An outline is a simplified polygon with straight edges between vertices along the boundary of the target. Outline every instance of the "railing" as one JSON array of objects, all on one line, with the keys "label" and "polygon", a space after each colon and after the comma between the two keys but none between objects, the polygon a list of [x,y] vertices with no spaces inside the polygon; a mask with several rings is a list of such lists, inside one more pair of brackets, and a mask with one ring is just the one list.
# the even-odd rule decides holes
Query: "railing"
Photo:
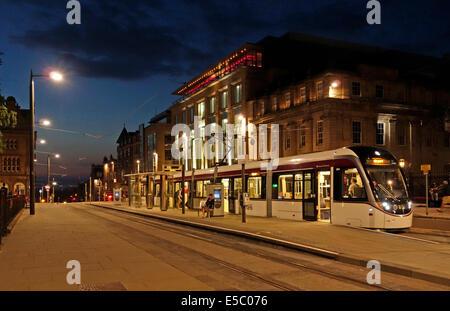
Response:
[{"label": "railing", "polygon": [[25,207],[26,201],[24,196],[8,195],[6,189],[1,189],[0,192],[0,245],[3,236],[5,236],[9,233],[8,226],[18,213]]}]

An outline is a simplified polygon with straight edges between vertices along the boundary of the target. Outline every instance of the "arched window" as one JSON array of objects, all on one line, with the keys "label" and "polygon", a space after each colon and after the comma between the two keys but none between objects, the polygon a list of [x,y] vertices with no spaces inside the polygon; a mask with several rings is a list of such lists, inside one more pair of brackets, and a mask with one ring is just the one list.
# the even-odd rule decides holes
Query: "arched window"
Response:
[{"label": "arched window", "polygon": [[14,194],[21,195],[25,195],[25,186],[24,184],[19,182],[14,185]]}]

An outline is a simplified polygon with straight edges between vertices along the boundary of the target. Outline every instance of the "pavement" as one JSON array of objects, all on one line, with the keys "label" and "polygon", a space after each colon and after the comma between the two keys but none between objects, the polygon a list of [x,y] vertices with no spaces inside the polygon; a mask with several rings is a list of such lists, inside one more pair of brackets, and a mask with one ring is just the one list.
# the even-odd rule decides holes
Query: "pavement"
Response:
[{"label": "pavement", "polygon": [[[91,290],[209,290],[212,289],[190,275],[184,273],[160,259],[128,242],[112,232],[96,219],[74,211],[62,208],[63,204],[51,204],[44,207],[36,204],[36,215],[32,217],[26,209],[18,218],[12,232],[4,239],[0,249],[0,291],[9,290],[66,290],[70,291]],[[82,269],[81,284],[69,285],[66,280],[66,276],[71,269],[66,268],[67,262],[74,259],[79,260]],[[145,267],[145,271],[141,269],[132,269],[137,266]],[[151,282],[145,275],[152,275]]]},{"label": "pavement", "polygon": [[128,204],[96,202],[95,205],[180,223],[247,237],[314,253],[343,262],[365,266],[369,260],[376,260],[380,262],[383,271],[434,282],[450,286],[450,244],[396,234],[386,233],[382,231],[363,229],[334,225],[318,222],[282,220],[274,218],[247,217],[247,223],[242,223],[240,215],[227,215],[223,217],[201,218],[197,211],[187,210],[184,216],[180,209],[170,209],[166,211],[161,211],[157,208],[153,209],[128,207]]},{"label": "pavement", "polygon": [[439,232],[446,232],[450,233],[450,207],[444,207],[439,213],[438,208],[428,208],[428,213],[425,204],[415,204],[414,209],[413,230],[418,229],[428,229]]}]

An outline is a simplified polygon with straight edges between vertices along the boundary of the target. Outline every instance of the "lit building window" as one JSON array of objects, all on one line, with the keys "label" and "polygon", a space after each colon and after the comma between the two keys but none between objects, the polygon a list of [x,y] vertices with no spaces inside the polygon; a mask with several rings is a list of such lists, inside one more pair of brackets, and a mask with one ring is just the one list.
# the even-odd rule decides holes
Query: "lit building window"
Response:
[{"label": "lit building window", "polygon": [[306,101],[306,87],[301,87],[300,90],[300,103],[305,103]]},{"label": "lit building window", "polygon": [[228,93],[229,92],[225,91],[221,93],[221,107],[222,109],[226,109],[228,105]]},{"label": "lit building window", "polygon": [[285,94],[285,101],[284,108],[286,109],[290,107],[291,105],[291,93],[289,92]]},{"label": "lit building window", "polygon": [[324,82],[321,81],[317,82],[316,87],[317,99],[319,99],[323,98],[323,83]]},{"label": "lit building window", "polygon": [[204,114],[205,106],[205,102],[202,102],[197,105],[197,113],[199,117],[203,118],[205,113]]},{"label": "lit building window", "polygon": [[278,110],[278,99],[275,95],[272,99],[272,111],[274,112]]},{"label": "lit building window", "polygon": [[242,98],[242,84],[237,84],[234,89],[234,104],[237,104],[241,102]]},{"label": "lit building window", "polygon": [[210,100],[210,113],[215,113],[216,107],[215,108],[216,104],[216,99],[215,97],[211,97]]}]

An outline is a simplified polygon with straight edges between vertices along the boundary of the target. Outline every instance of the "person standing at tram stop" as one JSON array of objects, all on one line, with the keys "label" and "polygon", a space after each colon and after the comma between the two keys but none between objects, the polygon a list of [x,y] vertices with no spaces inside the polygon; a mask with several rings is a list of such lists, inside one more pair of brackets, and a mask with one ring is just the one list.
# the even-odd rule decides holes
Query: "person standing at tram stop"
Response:
[{"label": "person standing at tram stop", "polygon": [[447,203],[448,204],[450,205],[450,187],[448,181],[449,180],[444,180],[442,184],[439,188],[439,195],[442,196],[442,200],[441,207],[438,209],[436,210],[439,212],[443,212],[443,209]]},{"label": "person standing at tram stop", "polygon": [[212,194],[209,194],[208,198],[204,205],[204,210],[202,218],[203,216],[204,218],[204,214],[206,211],[206,216],[209,217],[211,216],[211,210],[213,210],[214,206],[214,199]]}]

